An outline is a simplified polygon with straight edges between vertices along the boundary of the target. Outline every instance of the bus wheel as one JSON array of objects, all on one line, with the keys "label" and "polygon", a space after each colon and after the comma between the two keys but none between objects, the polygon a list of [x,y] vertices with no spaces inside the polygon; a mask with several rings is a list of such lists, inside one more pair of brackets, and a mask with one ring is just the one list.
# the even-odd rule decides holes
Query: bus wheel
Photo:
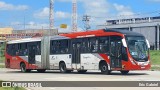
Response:
[{"label": "bus wheel", "polygon": [[47,70],[43,69],[38,69],[37,71],[40,73],[43,73]]},{"label": "bus wheel", "polygon": [[100,69],[102,73],[107,75],[110,74],[110,70],[109,72],[107,63],[104,62],[100,64]]},{"label": "bus wheel", "polygon": [[127,71],[120,71],[122,75],[127,75],[129,72],[129,70],[125,70]]},{"label": "bus wheel", "polygon": [[78,73],[86,73],[88,71],[86,70],[78,70]]},{"label": "bus wheel", "polygon": [[25,73],[26,72],[30,72],[31,70],[30,69],[26,69],[26,65],[23,63],[20,64],[21,72]]},{"label": "bus wheel", "polygon": [[67,72],[65,63],[63,61],[61,64],[60,62],[59,68],[61,73],[66,73]]}]

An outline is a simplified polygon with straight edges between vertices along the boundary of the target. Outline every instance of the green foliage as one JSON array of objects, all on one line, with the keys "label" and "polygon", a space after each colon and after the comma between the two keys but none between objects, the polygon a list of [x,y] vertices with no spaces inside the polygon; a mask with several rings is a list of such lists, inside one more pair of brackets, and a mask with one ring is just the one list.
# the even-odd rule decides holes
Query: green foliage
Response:
[{"label": "green foliage", "polygon": [[153,66],[152,65],[151,70],[155,71],[153,70],[157,70],[160,71],[160,67],[158,66]]},{"label": "green foliage", "polygon": [[151,66],[151,70],[160,70],[160,51],[153,50],[151,51],[150,52],[151,62],[152,68]]},{"label": "green foliage", "polygon": [[5,68],[5,66],[4,65],[0,65],[0,68]]},{"label": "green foliage", "polygon": [[17,87],[11,88],[5,87],[7,88],[0,88],[0,90],[27,90],[24,88]]},{"label": "green foliage", "polygon": [[6,43],[2,42],[0,42],[0,63],[3,63],[5,59],[4,57],[5,55],[4,51],[5,52]]},{"label": "green foliage", "polygon": [[160,51],[158,51],[152,50],[154,51],[150,51],[151,60],[151,64],[154,65],[160,65]]}]

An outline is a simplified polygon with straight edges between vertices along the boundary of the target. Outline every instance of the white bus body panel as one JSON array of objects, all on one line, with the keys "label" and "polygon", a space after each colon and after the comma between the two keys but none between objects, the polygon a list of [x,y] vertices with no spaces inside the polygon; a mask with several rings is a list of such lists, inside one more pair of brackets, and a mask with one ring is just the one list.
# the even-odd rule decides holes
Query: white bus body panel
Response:
[{"label": "white bus body panel", "polygon": [[59,55],[50,55],[50,69],[59,69],[59,63],[60,61],[64,61],[66,65],[67,70],[68,69],[72,69],[72,64],[71,66],[72,61],[71,54],[61,54]]},{"label": "white bus body panel", "polygon": [[21,58],[27,62],[28,62],[28,56],[18,56]]},{"label": "white bus body panel", "polygon": [[[80,58],[82,59],[80,61],[82,62],[79,64],[72,64],[72,55],[70,54],[64,54],[58,55],[58,54],[56,55],[50,55],[49,59],[50,58],[49,62],[50,62],[49,66],[50,65],[48,69],[54,69],[52,70],[57,69],[59,69],[59,65],[60,61],[64,61],[66,65],[66,68],[69,69],[80,70],[78,69],[87,70],[99,70],[99,62],[104,59],[98,54],[81,54]],[[36,58],[36,64],[38,67],[38,69],[45,69],[42,64],[41,57],[41,55],[36,55],[35,60]],[[109,68],[110,70],[110,65]]]},{"label": "white bus body panel", "polygon": [[37,67],[38,65],[38,69],[42,68],[42,60],[41,62],[42,58],[41,60],[41,55],[37,55],[36,54],[35,59],[36,62],[35,63]]},{"label": "white bus body panel", "polygon": [[81,67],[82,67],[86,70],[90,69],[91,70],[98,70],[99,68],[99,62],[103,59],[97,54],[81,54]]},{"label": "white bus body panel", "polygon": [[73,69],[77,70],[82,69],[81,66],[81,64],[72,64],[72,69]]}]

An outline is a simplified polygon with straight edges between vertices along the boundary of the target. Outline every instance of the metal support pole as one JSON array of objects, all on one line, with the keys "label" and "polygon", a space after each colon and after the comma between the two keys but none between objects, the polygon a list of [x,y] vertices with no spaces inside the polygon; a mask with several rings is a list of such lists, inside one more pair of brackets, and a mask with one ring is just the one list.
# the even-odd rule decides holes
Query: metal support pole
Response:
[{"label": "metal support pole", "polygon": [[160,50],[160,43],[159,45],[160,42],[160,38],[159,40],[160,36],[160,25],[158,23],[157,28],[157,50]]},{"label": "metal support pole", "polygon": [[131,26],[128,27],[129,31],[133,31],[132,30]]}]

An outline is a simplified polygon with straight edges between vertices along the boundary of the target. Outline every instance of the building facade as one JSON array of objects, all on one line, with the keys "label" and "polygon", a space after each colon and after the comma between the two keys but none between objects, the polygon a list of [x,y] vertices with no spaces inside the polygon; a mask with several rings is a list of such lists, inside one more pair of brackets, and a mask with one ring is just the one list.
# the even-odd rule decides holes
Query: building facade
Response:
[{"label": "building facade", "polygon": [[160,50],[160,16],[156,17],[152,17],[136,18],[127,19],[113,20],[107,20],[105,25],[98,25],[97,28],[103,28],[114,29],[127,30],[137,32],[142,34],[149,40],[151,47],[151,49],[158,50]]},{"label": "building facade", "polygon": [[43,29],[36,29],[22,30],[14,30],[11,28],[0,28],[0,40],[5,40],[3,41],[8,40],[6,41],[11,40],[26,38],[39,37],[51,35],[55,35],[59,34],[57,29],[53,29],[51,30],[47,29],[43,30],[45,29],[41,30]]}]

